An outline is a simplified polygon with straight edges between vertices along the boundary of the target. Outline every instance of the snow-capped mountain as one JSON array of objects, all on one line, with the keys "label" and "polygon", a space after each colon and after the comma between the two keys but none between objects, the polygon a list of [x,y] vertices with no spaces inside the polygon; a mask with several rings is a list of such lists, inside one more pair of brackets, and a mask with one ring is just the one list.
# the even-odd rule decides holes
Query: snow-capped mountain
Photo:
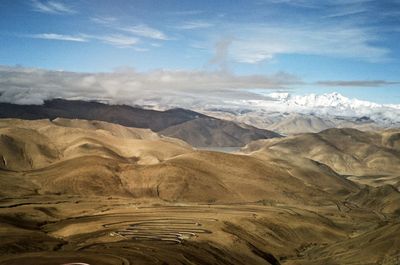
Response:
[{"label": "snow-capped mountain", "polygon": [[288,93],[271,93],[266,95],[268,99],[238,100],[229,102],[228,103],[250,107],[255,111],[292,113],[311,114],[322,116],[362,117],[366,116],[380,124],[387,125],[395,124],[400,122],[400,105],[390,104],[380,104],[372,102],[348,98],[338,93],[332,93],[317,95],[318,94],[300,95],[292,95]]},{"label": "snow-capped mountain", "polygon": [[258,99],[234,100],[226,100],[225,102],[219,103],[221,107],[209,108],[205,107],[197,110],[209,115],[238,122],[245,123],[261,128],[272,130],[285,134],[290,134],[308,132],[317,132],[328,128],[337,127],[348,127],[366,130],[395,127],[400,127],[400,105],[392,104],[382,104],[356,99],[349,98],[337,93],[299,95],[295,95],[288,93],[269,93]]},{"label": "snow-capped mountain", "polygon": [[351,109],[355,110],[361,108],[367,107],[368,108],[380,108],[385,106],[376,103],[355,99],[351,99],[344,96],[338,93],[334,92],[335,93],[321,94],[323,95],[311,94],[303,96],[295,95],[291,95],[288,93],[273,93],[269,94],[270,97],[280,101],[288,106],[295,107],[315,108],[324,107],[332,107],[337,108],[343,110]]}]

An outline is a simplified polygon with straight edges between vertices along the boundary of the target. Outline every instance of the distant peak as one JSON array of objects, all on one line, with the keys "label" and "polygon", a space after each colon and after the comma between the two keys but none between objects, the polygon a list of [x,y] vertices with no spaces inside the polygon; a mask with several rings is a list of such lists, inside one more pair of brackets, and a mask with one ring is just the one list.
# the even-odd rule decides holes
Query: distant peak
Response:
[{"label": "distant peak", "polygon": [[281,100],[290,98],[290,94],[286,92],[276,92],[268,94],[268,96],[274,99],[276,99]]}]

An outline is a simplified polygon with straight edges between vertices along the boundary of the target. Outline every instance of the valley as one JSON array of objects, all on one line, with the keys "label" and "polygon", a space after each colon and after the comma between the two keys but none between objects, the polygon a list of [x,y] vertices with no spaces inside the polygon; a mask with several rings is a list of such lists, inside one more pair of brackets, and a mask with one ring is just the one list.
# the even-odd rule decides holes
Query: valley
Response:
[{"label": "valley", "polygon": [[0,265],[400,265],[400,0],[220,0],[216,1],[176,0],[2,0],[0,4]]},{"label": "valley", "polygon": [[[383,132],[363,132],[352,129],[331,129],[318,133],[255,141],[238,151],[231,153],[197,149],[178,139],[162,136],[147,129],[130,128],[105,122],[70,119],[36,120],[1,119],[0,124],[0,181],[1,185],[0,198],[0,264],[45,264],[125,264],[377,264],[398,265],[400,242],[400,193],[398,189],[398,131],[393,129]],[[388,177],[383,181],[373,175],[379,173]]]}]

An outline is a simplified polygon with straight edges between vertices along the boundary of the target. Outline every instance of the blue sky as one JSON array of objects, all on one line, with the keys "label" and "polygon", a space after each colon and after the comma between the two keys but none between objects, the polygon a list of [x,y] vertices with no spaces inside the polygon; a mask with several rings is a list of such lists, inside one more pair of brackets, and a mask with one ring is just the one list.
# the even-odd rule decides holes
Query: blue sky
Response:
[{"label": "blue sky", "polygon": [[[337,91],[347,96],[385,103],[400,103],[400,0],[325,0],[238,0],[234,1],[222,0],[215,1],[127,0],[68,0],[2,0],[0,4],[0,66],[17,66],[77,72],[111,72],[117,69],[131,68],[138,72],[149,72],[161,69],[168,71],[227,72],[235,78],[248,75],[269,76],[282,73],[298,81],[282,87],[299,94],[332,92]],[[271,84],[260,87],[271,89]]]}]

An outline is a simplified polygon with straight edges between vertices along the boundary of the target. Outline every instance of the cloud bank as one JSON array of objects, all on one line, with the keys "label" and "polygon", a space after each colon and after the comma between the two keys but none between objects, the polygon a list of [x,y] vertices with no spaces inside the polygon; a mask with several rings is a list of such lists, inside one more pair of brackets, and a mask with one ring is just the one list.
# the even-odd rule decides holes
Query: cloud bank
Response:
[{"label": "cloud bank", "polygon": [[[270,113],[293,113],[316,114],[326,116],[338,115],[354,117],[368,116],[380,123],[387,125],[400,124],[400,104],[379,104],[371,102],[347,98],[337,93],[318,95],[312,94],[303,96],[286,93],[266,93],[262,95],[253,91],[258,89],[285,90],[290,91],[292,87],[308,85],[297,77],[287,73],[277,73],[269,76],[261,75],[253,75],[241,76],[225,71],[182,71],[156,70],[148,72],[138,72],[132,69],[119,69],[113,72],[103,73],[85,73],[54,71],[32,68],[0,66],[0,102],[6,102],[20,104],[41,104],[46,100],[56,98],[104,101],[111,104],[124,104],[133,106],[137,105],[155,109],[167,109],[175,107],[181,107],[199,111],[218,110],[226,110],[241,116],[244,110],[261,119]],[[381,86],[399,82],[379,81],[320,81],[321,84],[360,86]]]},{"label": "cloud bank", "polygon": [[188,107],[195,102],[206,102],[210,101],[221,102],[221,98],[233,99],[242,98],[259,98],[260,96],[246,91],[246,89],[260,88],[269,89],[287,88],[293,85],[303,83],[300,79],[295,76],[285,73],[278,73],[268,76],[256,75],[240,76],[224,71],[207,72],[203,71],[177,71],[157,70],[149,72],[138,72],[132,69],[120,69],[114,72],[106,73],[82,73],[58,71],[50,71],[41,69],[3,66],[0,69],[0,101],[21,104],[42,104],[44,100],[55,98],[95,100],[105,100],[115,104],[169,106],[179,106]]},{"label": "cloud bank", "polygon": [[345,87],[379,87],[391,85],[395,85],[400,84],[400,82],[396,81],[375,80],[353,80],[349,81],[319,81],[315,84],[322,86]]}]

